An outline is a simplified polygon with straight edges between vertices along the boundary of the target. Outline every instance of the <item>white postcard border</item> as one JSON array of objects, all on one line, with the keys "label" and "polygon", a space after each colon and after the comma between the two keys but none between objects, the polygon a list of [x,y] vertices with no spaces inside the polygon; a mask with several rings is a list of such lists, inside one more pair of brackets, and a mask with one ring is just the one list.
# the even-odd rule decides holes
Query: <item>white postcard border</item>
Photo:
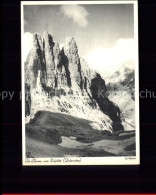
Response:
[{"label": "white postcard border", "polygon": [[23,10],[24,5],[46,5],[79,4],[133,4],[134,6],[134,28],[135,50],[135,112],[136,132],[135,136],[136,140],[136,156],[113,157],[64,157],[58,158],[60,157],[40,158],[26,158],[25,133],[25,96],[24,75],[24,62],[22,53],[21,51],[22,76],[22,131],[22,165],[26,166],[47,165],[139,165],[140,163],[140,131],[139,126],[140,128],[139,121],[140,123],[139,116],[139,73],[138,40],[138,3],[136,0],[130,1],[112,1],[106,0],[108,1],[21,1],[21,49],[22,51],[22,43],[24,31],[24,8]]}]

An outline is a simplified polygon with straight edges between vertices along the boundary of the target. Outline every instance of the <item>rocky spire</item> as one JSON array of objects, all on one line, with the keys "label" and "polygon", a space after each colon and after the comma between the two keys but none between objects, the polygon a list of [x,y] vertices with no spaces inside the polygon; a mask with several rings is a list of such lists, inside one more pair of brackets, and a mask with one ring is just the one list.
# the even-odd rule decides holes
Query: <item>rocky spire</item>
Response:
[{"label": "rocky spire", "polygon": [[[90,110],[91,113],[93,108],[95,112],[102,113],[102,115],[100,113],[98,120],[103,121],[102,116],[106,117],[107,114],[109,120],[110,118],[113,122],[112,126],[114,130],[119,130],[123,129],[120,118],[120,111],[118,107],[110,101],[107,97],[103,97],[103,93],[99,98],[98,95],[100,90],[105,92],[107,91],[105,83],[101,76],[94,71],[90,69],[85,61],[79,57],[77,45],[75,40],[71,37],[66,37],[64,47],[60,50],[58,43],[53,41],[53,37],[47,32],[43,32],[43,38],[38,34],[34,34],[33,39],[33,48],[30,52],[27,58],[25,65],[25,72],[26,90],[29,91],[33,90],[42,92],[46,94],[52,91],[61,92],[61,95],[63,95],[67,102],[69,98],[73,105],[63,101],[62,105],[61,110],[66,110],[67,112],[71,109],[80,109],[80,112],[85,112],[84,115],[88,114],[86,110]],[[40,102],[42,98],[38,95],[38,100],[31,96],[31,92],[30,95],[27,99],[26,106],[26,113],[29,114],[34,101],[34,105],[37,106]],[[73,93],[72,97],[65,96],[69,91]],[[43,100],[46,101],[45,99],[50,97],[43,94]],[[54,105],[48,105],[46,106],[54,108]],[[53,96],[49,96],[52,98],[56,95],[53,92]],[[104,122],[101,122],[102,126],[104,126]],[[80,100],[80,105],[78,105]],[[75,100],[76,102],[72,102]],[[56,101],[59,102],[59,100]]]},{"label": "rocky spire", "polygon": [[47,33],[49,32],[44,32],[43,35],[44,45],[43,43],[44,47],[44,53],[46,65],[46,76],[47,80],[46,81],[46,85],[50,87],[54,87],[55,80],[55,76],[54,72],[55,66],[54,60],[53,49],[54,45],[53,38],[50,34]]},{"label": "rocky spire", "polygon": [[78,48],[77,47],[76,42],[73,37],[68,37],[65,39],[64,52],[66,56],[67,56],[69,65],[69,69],[71,77],[72,82],[74,82],[75,81],[81,88],[82,82],[81,69],[80,60],[78,52]]},{"label": "rocky spire", "polygon": [[44,76],[45,68],[45,63],[43,49],[43,44],[42,37],[38,34],[34,34],[33,37],[33,48],[28,55],[25,65],[25,77],[26,83],[31,85],[31,88],[35,88],[36,87],[36,83],[38,76],[38,71],[41,71],[40,78],[41,82],[44,82],[45,80],[45,74]]}]

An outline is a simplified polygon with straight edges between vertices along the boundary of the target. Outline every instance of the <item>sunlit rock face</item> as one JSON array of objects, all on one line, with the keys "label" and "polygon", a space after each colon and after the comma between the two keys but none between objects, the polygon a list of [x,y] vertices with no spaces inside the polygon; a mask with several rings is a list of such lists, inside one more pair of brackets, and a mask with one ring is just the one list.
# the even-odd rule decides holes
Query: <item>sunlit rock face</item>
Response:
[{"label": "sunlit rock face", "polygon": [[26,94],[25,98],[26,104],[26,119],[33,117],[36,112],[40,110],[45,110],[53,112],[60,112],[70,114],[77,117],[86,119],[92,121],[92,125],[95,129],[100,130],[108,130],[112,132],[114,131],[123,130],[123,126],[121,123],[120,111],[119,107],[109,100],[109,98],[104,95],[98,95],[103,90],[102,94],[107,93],[107,88],[105,82],[100,75],[95,72],[96,71],[90,69],[84,59],[80,58],[77,45],[75,40],[71,37],[66,37],[64,47],[60,48],[58,43],[54,41],[52,35],[48,34],[48,32],[44,32],[42,36],[38,34],[33,34],[33,46],[27,57],[25,64],[25,90]]},{"label": "sunlit rock face", "polygon": [[109,100],[110,100],[116,104],[120,109],[120,117],[125,130],[135,130],[135,77],[134,70],[133,68],[129,68],[129,63],[131,63],[131,67],[134,67],[134,63],[133,65],[132,62],[128,62],[124,64],[123,64],[122,68],[119,69],[121,70],[116,71],[110,76],[107,79],[107,92]]}]

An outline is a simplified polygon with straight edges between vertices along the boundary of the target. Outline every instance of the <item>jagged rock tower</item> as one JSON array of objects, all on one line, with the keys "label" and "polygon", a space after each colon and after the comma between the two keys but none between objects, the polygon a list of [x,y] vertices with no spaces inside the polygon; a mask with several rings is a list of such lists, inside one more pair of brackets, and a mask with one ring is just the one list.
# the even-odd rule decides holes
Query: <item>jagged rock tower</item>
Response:
[{"label": "jagged rock tower", "polygon": [[39,34],[33,34],[33,47],[28,56],[25,65],[25,79],[26,107],[25,112],[27,117],[34,114],[39,110],[48,110],[52,112],[62,112],[74,115],[74,116],[79,117],[85,118],[92,121],[92,126],[96,129],[113,131],[122,130],[123,126],[121,125],[120,112],[119,108],[104,95],[107,90],[106,88],[105,81],[101,77],[101,76],[94,71],[90,69],[85,61],[79,57],[78,50],[75,40],[71,37],[67,37],[64,46],[61,50],[58,43],[53,41],[53,37],[45,31],[42,38]]}]

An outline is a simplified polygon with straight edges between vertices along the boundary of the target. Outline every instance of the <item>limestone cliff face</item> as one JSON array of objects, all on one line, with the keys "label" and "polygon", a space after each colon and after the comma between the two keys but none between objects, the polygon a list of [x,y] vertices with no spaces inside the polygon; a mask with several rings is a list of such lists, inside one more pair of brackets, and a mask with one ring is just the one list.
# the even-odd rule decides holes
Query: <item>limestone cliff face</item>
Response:
[{"label": "limestone cliff face", "polygon": [[104,81],[99,74],[96,74],[96,77],[91,80],[91,89],[92,97],[95,99],[99,106],[102,111],[107,115],[108,115],[113,122],[112,126],[113,126],[114,131],[121,130],[123,130],[123,127],[121,123],[120,114],[120,110],[118,106],[117,106],[112,102],[108,99],[107,94],[107,89]]},{"label": "limestone cliff face", "polygon": [[45,80],[44,79],[44,70],[43,72],[45,65],[43,55],[43,48],[42,39],[40,35],[36,34],[34,34],[33,39],[33,47],[31,51],[28,55],[25,65],[25,82],[30,85],[31,85],[31,88],[34,88],[36,85],[36,83],[38,75],[38,71],[41,71],[43,75],[41,75],[41,79]]},{"label": "limestone cliff face", "polygon": [[65,41],[64,52],[64,53],[67,57],[68,61],[68,66],[70,74],[71,80],[72,82],[76,82],[78,85],[78,86],[82,88],[82,80],[81,71],[80,58],[79,58],[77,46],[75,40],[73,38],[67,37]]},{"label": "limestone cliff face", "polygon": [[39,110],[48,110],[54,112],[62,112],[71,114],[78,117],[82,117],[92,121],[92,125],[93,125],[95,129],[104,130],[114,131],[123,129],[120,118],[120,111],[118,107],[114,104],[106,97],[99,97],[100,90],[105,92],[107,91],[105,83],[101,76],[94,71],[90,69],[85,61],[79,57],[77,45],[75,40],[71,37],[67,37],[64,46],[61,50],[58,43],[53,41],[53,37],[45,31],[42,38],[40,34],[34,34],[33,39],[33,47],[28,56],[25,65],[25,92],[30,94],[26,96],[26,116],[30,116],[34,114]]},{"label": "limestone cliff face", "polygon": [[43,34],[43,44],[42,42],[44,50],[43,51],[45,59],[46,73],[45,71],[46,79],[46,85],[50,87],[51,85],[51,87],[55,87],[55,66],[54,62],[53,47],[54,45],[52,36],[50,35],[46,32]]},{"label": "limestone cliff face", "polygon": [[107,86],[108,94],[108,98],[115,103],[117,104],[120,109],[120,113],[122,121],[122,124],[126,130],[135,130],[135,87],[135,83],[134,70],[129,68],[128,69],[125,63],[121,69],[120,67],[120,70],[113,73],[108,79]]}]

